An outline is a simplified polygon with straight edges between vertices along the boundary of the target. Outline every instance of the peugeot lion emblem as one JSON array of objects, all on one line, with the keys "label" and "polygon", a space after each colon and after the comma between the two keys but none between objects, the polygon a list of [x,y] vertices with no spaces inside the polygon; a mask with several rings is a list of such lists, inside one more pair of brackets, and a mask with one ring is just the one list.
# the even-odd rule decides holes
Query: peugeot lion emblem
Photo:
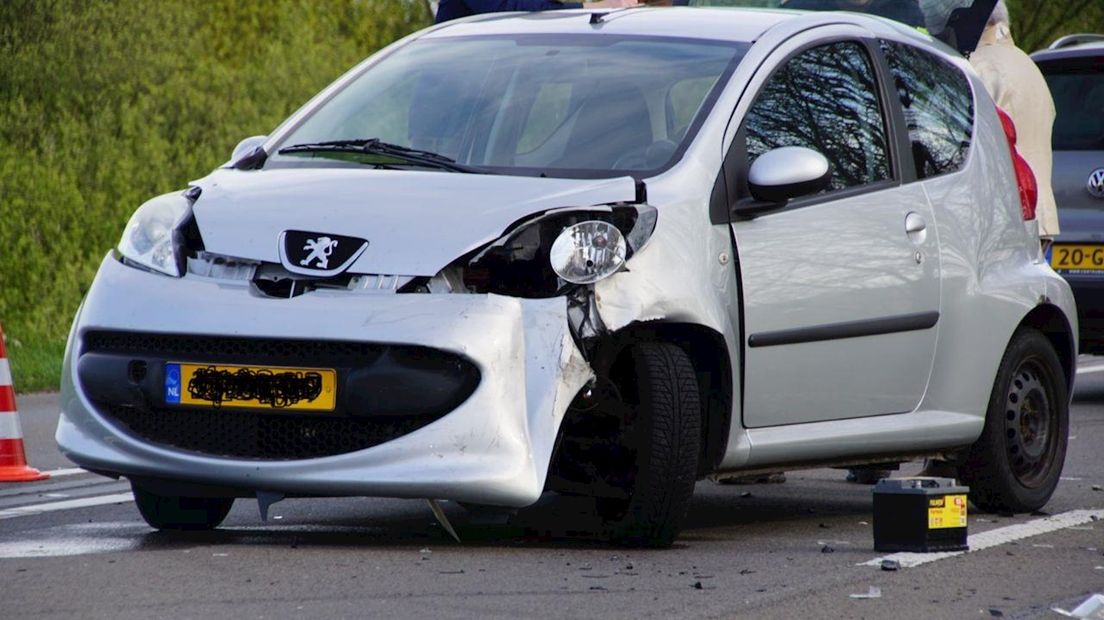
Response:
[{"label": "peugeot lion emblem", "polygon": [[369,245],[368,240],[329,233],[293,230],[286,230],[280,234],[278,242],[281,265],[291,273],[326,277],[335,275],[345,271],[362,255]]},{"label": "peugeot lion emblem", "polygon": [[339,240],[333,240],[327,236],[323,236],[316,239],[307,239],[303,250],[309,250],[310,252],[307,257],[299,262],[299,264],[310,267],[310,262],[318,260],[317,268],[322,269],[326,269],[328,265],[328,260],[334,249],[339,244]]},{"label": "peugeot lion emblem", "polygon": [[1098,168],[1091,173],[1088,180],[1087,187],[1088,192],[1093,196],[1100,199],[1104,199],[1104,168]]}]

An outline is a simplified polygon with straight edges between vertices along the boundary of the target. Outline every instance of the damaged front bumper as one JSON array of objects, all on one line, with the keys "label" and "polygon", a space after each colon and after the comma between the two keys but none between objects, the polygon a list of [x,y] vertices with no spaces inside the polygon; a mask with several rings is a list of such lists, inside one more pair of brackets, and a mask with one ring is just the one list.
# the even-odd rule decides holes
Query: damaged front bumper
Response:
[{"label": "damaged front bumper", "polygon": [[[252,293],[247,286],[194,277],[170,278],[127,267],[110,256],[105,259],[73,326],[63,368],[61,416],[56,437],[62,452],[80,466],[104,473],[236,490],[244,495],[260,491],[287,495],[368,496],[446,499],[481,504],[520,507],[536,502],[542,492],[561,421],[574,396],[594,375],[569,333],[566,299],[523,299],[493,295],[445,294],[360,294],[321,290],[289,299],[266,298]],[[169,407],[150,390],[105,390],[102,384],[135,381],[135,377],[104,375],[102,358],[90,358],[90,337],[123,333],[160,337],[308,343],[364,343],[381,348],[424,348],[475,366],[479,382],[463,402],[418,429],[364,449],[313,458],[244,458],[188,450],[142,436],[112,412],[112,401],[148,416],[170,416],[181,409]],[[215,421],[243,414],[238,409],[214,410]],[[180,353],[165,353],[157,360],[206,363],[205,359],[169,359]],[[156,361],[148,371],[156,378],[159,371]],[[345,415],[340,411],[314,416]]]}]

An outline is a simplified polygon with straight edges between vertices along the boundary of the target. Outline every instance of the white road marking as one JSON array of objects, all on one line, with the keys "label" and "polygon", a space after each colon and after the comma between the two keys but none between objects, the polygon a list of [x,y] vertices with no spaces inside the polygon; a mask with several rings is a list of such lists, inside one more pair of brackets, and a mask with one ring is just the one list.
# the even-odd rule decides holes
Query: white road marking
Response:
[{"label": "white road marking", "polygon": [[1104,364],[1099,364],[1096,365],[1081,367],[1076,368],[1076,375],[1093,373],[1104,372]]},{"label": "white road marking", "polygon": [[49,512],[76,509],[125,502],[129,502],[134,500],[132,492],[128,492],[110,495],[91,497],[32,505],[0,510],[0,520],[4,519],[28,516]]},{"label": "white road marking", "polygon": [[66,468],[62,469],[58,469],[42,472],[52,477],[60,477],[90,473],[81,468]]},{"label": "white road marking", "polygon": [[1088,523],[1097,520],[1104,519],[1104,509],[1097,510],[1075,510],[1027,522],[994,529],[968,537],[969,551],[918,553],[902,552],[876,558],[857,565],[880,567],[884,560],[896,560],[902,568],[909,568],[932,562],[986,549],[1018,540]]}]

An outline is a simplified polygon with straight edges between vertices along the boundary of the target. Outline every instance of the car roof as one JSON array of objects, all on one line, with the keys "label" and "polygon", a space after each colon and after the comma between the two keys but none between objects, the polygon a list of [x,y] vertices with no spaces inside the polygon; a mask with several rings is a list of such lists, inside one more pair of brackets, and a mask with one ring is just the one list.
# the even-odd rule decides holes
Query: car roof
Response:
[{"label": "car roof", "polygon": [[[796,11],[753,9],[668,7],[648,7],[631,9],[613,10],[575,9],[527,13],[503,13],[479,15],[449,22],[425,34],[425,38],[519,34],[569,34],[599,31],[604,34],[621,35],[683,37],[740,42],[753,42],[772,27],[787,20],[801,17],[804,13]],[[592,15],[603,15],[601,24],[591,24]]]},{"label": "car roof", "polygon": [[1104,42],[1093,41],[1093,42],[1080,43],[1057,48],[1038,51],[1031,54],[1032,59],[1039,61],[1047,61],[1058,60],[1068,58],[1077,58],[1099,56],[1104,57]]}]

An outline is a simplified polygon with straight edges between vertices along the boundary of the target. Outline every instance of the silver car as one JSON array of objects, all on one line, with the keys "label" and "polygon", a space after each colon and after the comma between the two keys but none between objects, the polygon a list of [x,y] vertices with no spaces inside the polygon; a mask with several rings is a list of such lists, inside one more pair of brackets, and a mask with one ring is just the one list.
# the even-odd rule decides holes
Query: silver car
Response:
[{"label": "silver car", "polygon": [[1029,511],[1044,506],[1057,484],[1065,453],[1078,328],[1071,290],[1040,255],[1035,222],[1025,219],[1010,144],[990,98],[959,52],[905,25],[859,14],[687,7],[475,17],[423,30],[372,56],[318,95],[268,136],[245,139],[228,163],[184,190],[142,204],[104,260],[75,321],[65,359],[58,444],[84,469],[131,480],[142,517],[156,529],[200,529],[220,525],[235,498],[256,497],[262,506],[291,496],[377,496],[444,500],[509,510],[532,505],[546,492],[591,496],[603,536],[628,545],[667,545],[676,537],[697,480],[712,475],[940,458],[956,469],[983,510]]}]

